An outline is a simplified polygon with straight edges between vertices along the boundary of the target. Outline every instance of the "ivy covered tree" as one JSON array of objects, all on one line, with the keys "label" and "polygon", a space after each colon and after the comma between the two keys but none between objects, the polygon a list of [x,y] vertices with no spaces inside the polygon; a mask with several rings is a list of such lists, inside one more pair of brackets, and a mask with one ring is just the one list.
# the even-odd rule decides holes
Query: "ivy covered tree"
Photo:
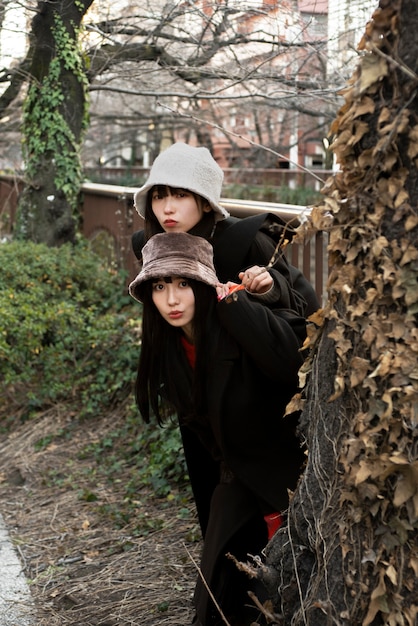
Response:
[{"label": "ivy covered tree", "polygon": [[301,429],[307,444],[307,464],[290,504],[287,526],[279,531],[266,549],[267,561],[260,574],[269,586],[275,607],[272,622],[285,626],[416,626],[418,615],[418,283],[418,41],[416,36],[418,21],[415,0],[381,0],[359,46],[362,54],[358,67],[344,92],[345,102],[332,125],[333,148],[342,169],[325,185],[323,206],[314,208],[311,219],[301,230],[330,228],[330,257],[329,302],[313,321],[318,327],[311,337],[312,354],[301,373],[303,393],[294,400],[292,408],[302,407]]},{"label": "ivy covered tree", "polygon": [[71,3],[66,0],[43,1],[38,2],[35,16],[32,21],[29,51],[25,61],[30,81],[23,109],[23,151],[26,162],[24,191],[20,198],[17,223],[15,233],[16,237],[44,243],[51,246],[75,240],[77,228],[77,216],[78,196],[82,180],[80,153],[84,133],[88,120],[88,86],[83,59],[79,46],[79,34],[82,18],[94,0],[77,0]]}]

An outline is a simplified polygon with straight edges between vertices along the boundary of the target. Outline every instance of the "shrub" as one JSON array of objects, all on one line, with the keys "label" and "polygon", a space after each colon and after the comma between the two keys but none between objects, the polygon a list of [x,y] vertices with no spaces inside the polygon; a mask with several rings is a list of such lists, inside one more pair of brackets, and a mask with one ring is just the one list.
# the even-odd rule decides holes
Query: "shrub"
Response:
[{"label": "shrub", "polygon": [[128,484],[128,488],[135,492],[137,482],[150,486],[155,494],[160,497],[169,496],[172,492],[172,485],[174,484],[184,488],[185,484],[188,483],[188,474],[184,456],[179,428],[175,422],[169,422],[161,429],[155,426],[146,428],[136,438],[134,449],[141,453],[141,465],[137,471],[137,476]]},{"label": "shrub", "polygon": [[68,244],[56,249],[29,242],[8,242],[0,245],[0,375],[2,382],[0,393],[0,416],[11,416],[17,411],[26,418],[35,410],[46,408],[52,404],[69,401],[80,416],[87,416],[126,398],[131,392],[138,354],[138,320],[140,309],[126,293],[124,275],[104,267],[99,257],[90,251],[86,242],[81,242],[75,247]]}]

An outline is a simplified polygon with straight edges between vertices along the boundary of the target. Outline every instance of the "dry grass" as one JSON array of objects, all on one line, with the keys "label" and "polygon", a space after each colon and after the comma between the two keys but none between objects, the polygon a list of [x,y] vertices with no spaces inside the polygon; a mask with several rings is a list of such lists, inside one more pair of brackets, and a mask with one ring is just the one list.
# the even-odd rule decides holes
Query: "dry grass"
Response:
[{"label": "dry grass", "polygon": [[[119,470],[113,481],[101,480],[93,467],[98,462],[80,451],[106,434],[121,417],[114,415],[77,425],[69,438],[55,438],[54,434],[62,432],[72,420],[64,410],[58,408],[16,426],[10,434],[0,434],[0,509],[11,537],[19,553],[37,610],[36,626],[109,626],[136,625],[187,626],[192,620],[192,595],[197,572],[192,560],[199,560],[200,543],[191,539],[198,534],[193,505],[189,504],[190,514],[183,519],[176,501],[168,504],[151,497],[145,489],[137,494],[137,513],[121,528],[102,511],[116,511],[123,498],[124,469]],[[93,488],[97,497],[93,502],[79,496],[89,493]],[[37,442],[50,440],[51,444],[38,447]],[[138,518],[142,519],[142,531],[138,524]]]}]

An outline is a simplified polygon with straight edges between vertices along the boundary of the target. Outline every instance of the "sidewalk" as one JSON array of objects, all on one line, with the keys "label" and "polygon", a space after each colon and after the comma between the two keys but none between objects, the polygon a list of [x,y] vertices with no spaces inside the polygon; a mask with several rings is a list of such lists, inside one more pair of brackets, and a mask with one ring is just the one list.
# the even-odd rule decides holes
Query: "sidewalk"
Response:
[{"label": "sidewalk", "polygon": [[34,615],[34,608],[28,585],[23,574],[21,565],[4,523],[2,516],[0,514],[0,626],[35,626]]}]

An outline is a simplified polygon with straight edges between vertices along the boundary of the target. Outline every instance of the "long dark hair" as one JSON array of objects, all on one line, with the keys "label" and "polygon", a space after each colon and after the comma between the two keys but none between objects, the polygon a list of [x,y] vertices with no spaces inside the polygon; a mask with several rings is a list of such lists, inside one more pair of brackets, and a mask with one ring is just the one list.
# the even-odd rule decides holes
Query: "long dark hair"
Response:
[{"label": "long dark hair", "polygon": [[[164,231],[157,219],[152,209],[152,195],[156,188],[161,195],[167,194],[167,190],[172,191],[176,188],[164,185],[154,185],[148,192],[146,197],[145,210],[144,235],[146,241],[155,234],[164,232]],[[188,190],[194,197],[199,207],[202,207],[208,204],[207,200],[198,194]],[[214,224],[213,210],[208,213],[205,213],[203,217],[206,221],[212,221]]]},{"label": "long dark hair", "polygon": [[168,418],[176,414],[187,415],[203,415],[205,411],[205,384],[211,358],[212,345],[209,341],[209,336],[213,338],[213,328],[216,324],[215,308],[216,300],[216,292],[214,288],[200,281],[187,279],[194,293],[195,299],[195,314],[193,320],[194,343],[196,354],[196,363],[193,372],[187,361],[184,349],[181,344],[182,330],[172,326],[162,318],[152,300],[152,281],[145,281],[140,288],[140,294],[143,305],[142,336],[135,390],[136,403],[144,421],[148,423],[152,412],[160,425]]}]

